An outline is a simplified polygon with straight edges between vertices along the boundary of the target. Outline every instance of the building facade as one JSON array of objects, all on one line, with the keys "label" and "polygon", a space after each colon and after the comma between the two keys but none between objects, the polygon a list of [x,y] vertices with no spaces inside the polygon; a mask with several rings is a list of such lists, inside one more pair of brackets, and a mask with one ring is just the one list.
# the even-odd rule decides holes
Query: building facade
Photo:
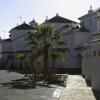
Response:
[{"label": "building facade", "polygon": [[[62,17],[57,14],[56,13],[56,17],[55,15],[54,17],[50,19],[45,19],[47,20],[43,23],[41,24],[47,24],[51,26],[52,27],[53,27],[54,32],[58,33],[56,34],[62,34],[60,35],[64,34],[63,38],[66,43],[67,48],[68,46],[69,51],[64,58],[64,59],[61,60],[57,62],[56,67],[59,68],[63,68],[68,70],[72,69],[76,70],[74,69],[81,69],[82,67],[82,57],[80,52],[77,52],[77,50],[83,47],[85,42],[89,39],[91,35],[89,31],[84,27],[79,27],[79,24],[76,22]],[[6,49],[6,45],[10,48],[12,55],[15,57],[17,53],[22,52],[29,52],[30,50],[30,46],[28,45],[26,40],[25,39],[28,35],[30,31],[34,33],[37,31],[34,28],[35,24],[36,26],[37,24],[34,20],[34,19],[29,23],[31,24],[28,24],[24,23],[11,29],[10,32],[10,38],[11,42],[3,42],[5,43],[5,47]],[[4,63],[4,60],[8,60],[6,58],[4,59],[3,60],[5,53],[2,53],[2,58]],[[16,62],[16,58],[15,61],[13,62],[19,63],[17,62]],[[9,45],[6,43],[10,43]],[[5,51],[3,50],[2,50],[3,52]],[[6,56],[10,57],[7,55],[6,55]],[[14,64],[16,65],[18,64]]]},{"label": "building facade", "polygon": [[[91,32],[91,36],[89,40],[87,41],[82,50],[82,73],[84,77],[85,75],[86,80],[90,81],[91,83],[91,85],[94,90],[99,90],[100,92],[100,80],[99,76],[100,72],[100,60],[99,62],[100,58],[100,8],[93,11],[93,9],[91,12],[84,16],[80,18],[83,22],[83,18],[85,23],[86,20],[88,20],[88,16],[90,16],[91,19],[95,21],[96,22],[93,22],[89,25],[88,23],[87,26],[84,27],[91,27],[89,28]],[[94,25],[90,25],[92,24],[94,23]]]},{"label": "building facade", "polygon": [[75,22],[68,19],[62,17],[57,14],[57,15],[52,18],[48,20],[45,20],[47,21],[43,24],[48,24],[53,27],[54,31],[58,33],[59,34],[65,34],[63,39],[65,40],[66,44],[69,49],[69,51],[65,57],[63,61],[58,62],[58,63],[57,67],[61,68],[65,68],[70,70],[71,69],[81,69],[82,65],[80,58],[81,60],[82,58],[80,53],[75,50],[82,47],[83,47],[85,42],[89,39],[91,34],[90,33],[88,30],[83,27],[79,27],[78,23]]}]

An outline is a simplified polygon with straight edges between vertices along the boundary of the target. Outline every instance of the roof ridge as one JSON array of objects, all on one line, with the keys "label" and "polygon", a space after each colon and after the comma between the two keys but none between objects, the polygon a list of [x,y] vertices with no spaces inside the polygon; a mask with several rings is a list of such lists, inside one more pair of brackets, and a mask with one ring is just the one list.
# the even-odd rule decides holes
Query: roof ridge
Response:
[{"label": "roof ridge", "polygon": [[10,31],[15,30],[31,30],[35,29],[35,28],[28,24],[24,23],[22,24],[17,26],[11,29]]},{"label": "roof ridge", "polygon": [[78,22],[76,22],[71,20],[61,16],[57,15],[53,17],[46,21],[47,22],[52,22],[65,23],[73,23],[71,22],[76,23]]}]

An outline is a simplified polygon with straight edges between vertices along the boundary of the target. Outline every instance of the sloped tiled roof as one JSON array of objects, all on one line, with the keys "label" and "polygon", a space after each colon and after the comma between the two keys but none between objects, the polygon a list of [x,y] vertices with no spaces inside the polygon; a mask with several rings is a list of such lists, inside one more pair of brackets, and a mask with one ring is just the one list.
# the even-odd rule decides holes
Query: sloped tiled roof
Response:
[{"label": "sloped tiled roof", "polygon": [[6,39],[4,39],[1,41],[10,42],[13,40],[10,38]]},{"label": "sloped tiled roof", "polygon": [[90,31],[83,27],[81,27],[80,26],[79,31],[84,32],[90,32]]},{"label": "sloped tiled roof", "polygon": [[82,18],[94,13],[99,12],[100,12],[100,7],[96,9],[91,11],[91,13],[88,13],[78,18],[80,20]]},{"label": "sloped tiled roof", "polygon": [[35,28],[25,23],[22,24],[11,29],[10,31],[15,30],[34,30]]},{"label": "sloped tiled roof", "polygon": [[35,20],[34,19],[30,22],[28,23],[30,24],[34,23],[37,24]]},{"label": "sloped tiled roof", "polygon": [[76,22],[62,17],[58,15],[57,15],[52,18],[46,21],[47,22],[48,22],[61,23],[76,23]]}]

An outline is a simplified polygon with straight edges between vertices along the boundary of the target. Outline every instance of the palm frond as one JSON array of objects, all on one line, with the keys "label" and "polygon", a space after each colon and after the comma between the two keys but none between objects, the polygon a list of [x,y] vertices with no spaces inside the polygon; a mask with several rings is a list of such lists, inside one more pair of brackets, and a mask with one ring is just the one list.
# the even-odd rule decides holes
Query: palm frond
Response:
[{"label": "palm frond", "polygon": [[52,49],[52,51],[60,53],[65,53],[69,51],[69,49],[67,48],[56,48]]},{"label": "palm frond", "polygon": [[58,40],[57,45],[63,46],[67,46],[67,44],[63,41],[59,41]]}]

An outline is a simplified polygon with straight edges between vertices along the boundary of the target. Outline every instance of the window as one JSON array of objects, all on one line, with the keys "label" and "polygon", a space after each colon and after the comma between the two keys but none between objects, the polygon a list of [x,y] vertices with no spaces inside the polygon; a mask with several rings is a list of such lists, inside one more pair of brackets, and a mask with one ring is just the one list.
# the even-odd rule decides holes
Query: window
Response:
[{"label": "window", "polygon": [[89,55],[89,58],[91,58],[91,54],[89,53],[88,57]]},{"label": "window", "polygon": [[100,56],[100,51],[98,51],[98,56]]},{"label": "window", "polygon": [[94,56],[96,56],[96,51],[94,51]]},{"label": "window", "polygon": [[92,19],[89,19],[89,26],[93,25],[92,24]]}]

